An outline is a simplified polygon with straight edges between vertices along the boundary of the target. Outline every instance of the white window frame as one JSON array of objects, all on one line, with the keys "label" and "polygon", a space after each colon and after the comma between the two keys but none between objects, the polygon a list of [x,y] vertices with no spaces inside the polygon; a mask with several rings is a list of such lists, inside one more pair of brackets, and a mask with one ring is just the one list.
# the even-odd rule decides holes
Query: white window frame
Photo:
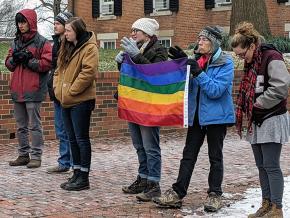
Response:
[{"label": "white window frame", "polygon": [[172,46],[172,41],[171,37],[165,37],[167,36],[162,37],[164,36],[158,38],[161,44],[161,41],[169,40],[170,43],[168,44],[170,44],[169,47],[165,47],[168,48],[171,46]]},{"label": "white window frame", "polygon": [[[114,0],[100,0],[100,16],[109,16],[114,15]],[[112,10],[110,13],[109,8],[111,4]],[[106,9],[109,11],[104,11]]]},{"label": "white window frame", "polygon": [[287,6],[290,6],[290,0],[287,1],[289,2],[285,2],[286,7]]},{"label": "white window frame", "polygon": [[[153,10],[156,11],[168,11],[169,9],[169,0],[153,0]],[[158,5],[156,1],[166,1],[166,7],[161,7],[163,8],[159,7],[161,8],[157,8]]]},{"label": "white window frame", "polygon": [[233,5],[232,4],[232,0],[215,0],[215,7],[225,7]]},{"label": "white window frame", "polygon": [[[105,48],[105,43],[114,43],[114,48],[109,48],[112,49],[116,49],[116,40],[114,39],[106,39],[102,40],[101,38],[100,43],[100,47],[104,49],[105,49],[104,46]],[[108,49],[107,47],[106,49]]]}]

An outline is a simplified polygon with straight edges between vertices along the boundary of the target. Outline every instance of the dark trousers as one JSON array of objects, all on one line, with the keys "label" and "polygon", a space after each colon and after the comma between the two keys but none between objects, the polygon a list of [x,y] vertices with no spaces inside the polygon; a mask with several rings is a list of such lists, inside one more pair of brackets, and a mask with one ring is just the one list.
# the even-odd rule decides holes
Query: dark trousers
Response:
[{"label": "dark trousers", "polygon": [[254,154],[256,165],[259,171],[259,175],[260,183],[262,191],[262,199],[269,199],[271,202],[276,204],[278,208],[282,208],[282,203],[284,183],[283,176],[280,166],[280,159],[282,144],[276,143],[265,143],[261,144],[253,144],[252,149]]},{"label": "dark trousers", "polygon": [[72,154],[73,162],[73,169],[79,169],[82,171],[89,172],[91,163],[91,146],[89,134],[90,124],[90,119],[92,111],[95,105],[95,100],[89,100],[69,108],[62,108],[62,114],[66,132],[68,136]]},{"label": "dark trousers", "polygon": [[208,149],[208,153],[210,164],[210,170],[208,178],[208,184],[209,186],[208,193],[213,192],[218,195],[222,195],[222,190],[221,186],[223,179],[223,143],[226,133],[227,126],[223,124],[210,125],[201,127],[199,124],[197,119],[195,119],[194,124],[188,128],[186,143],[183,152],[183,157],[180,163],[179,173],[177,180],[172,186],[174,191],[182,198],[186,196],[189,185],[196,161],[201,147],[204,141],[205,135],[207,135]]}]

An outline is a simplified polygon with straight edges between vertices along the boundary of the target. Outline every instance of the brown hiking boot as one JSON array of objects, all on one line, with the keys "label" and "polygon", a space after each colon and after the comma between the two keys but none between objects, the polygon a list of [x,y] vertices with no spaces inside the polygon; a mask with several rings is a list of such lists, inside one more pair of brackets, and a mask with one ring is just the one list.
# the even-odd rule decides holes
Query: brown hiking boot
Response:
[{"label": "brown hiking boot", "polygon": [[160,187],[158,182],[151,181],[147,181],[147,186],[145,190],[141,193],[140,193],[135,197],[140,201],[148,202],[150,201],[154,198],[160,197],[161,196],[161,192]]},{"label": "brown hiking boot", "polygon": [[37,168],[41,166],[41,160],[31,159],[29,163],[26,165],[28,169],[29,168]]},{"label": "brown hiking boot", "polygon": [[263,199],[262,202],[262,204],[260,208],[253,214],[248,215],[248,218],[254,218],[261,217],[268,213],[270,211],[271,207],[270,200],[268,199]]},{"label": "brown hiking boot", "polygon": [[137,180],[133,182],[130,186],[124,186],[122,189],[123,192],[129,194],[137,194],[143,192],[147,186],[147,180],[146,178],[142,178],[139,176],[137,176]]},{"label": "brown hiking boot", "polygon": [[51,167],[47,169],[47,173],[51,174],[52,173],[59,173],[68,172],[70,168],[68,168],[57,165],[58,166]]},{"label": "brown hiking boot", "polygon": [[215,212],[219,210],[222,206],[222,203],[221,196],[220,196],[213,192],[212,192],[208,194],[208,199],[207,197],[208,201],[204,204],[204,210],[207,212]]},{"label": "brown hiking boot", "polygon": [[174,208],[181,208],[182,204],[182,200],[175,191],[171,188],[170,188],[160,197],[156,197],[152,199],[154,203],[158,205],[159,207]]},{"label": "brown hiking boot", "polygon": [[277,208],[277,205],[273,203],[272,204],[272,205],[268,213],[267,213],[263,216],[260,217],[262,218],[283,218],[283,212],[282,208]]},{"label": "brown hiking boot", "polygon": [[12,166],[23,166],[27,165],[30,161],[30,159],[29,155],[24,155],[26,156],[18,156],[16,160],[12,161],[9,161],[9,165]]}]

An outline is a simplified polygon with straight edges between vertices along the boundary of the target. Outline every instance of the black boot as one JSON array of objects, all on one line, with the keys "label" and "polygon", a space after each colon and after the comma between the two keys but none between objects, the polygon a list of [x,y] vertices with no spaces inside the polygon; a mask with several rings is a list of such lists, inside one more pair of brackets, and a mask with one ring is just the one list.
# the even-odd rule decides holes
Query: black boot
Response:
[{"label": "black boot", "polygon": [[62,189],[65,189],[65,186],[70,183],[75,182],[80,173],[80,169],[74,169],[73,174],[73,176],[69,178],[67,182],[62,183],[60,186]]},{"label": "black boot", "polygon": [[22,156],[18,156],[16,160],[10,161],[9,160],[9,165],[12,166],[22,166],[26,165],[30,162],[30,158],[28,153],[27,155]]},{"label": "black boot", "polygon": [[65,185],[63,189],[70,191],[78,191],[88,189],[90,188],[89,181],[89,173],[87,172],[80,171],[78,176],[74,182],[71,182]]},{"label": "black boot", "polygon": [[159,182],[156,182],[148,180],[147,182],[147,186],[145,190],[141,193],[137,195],[136,196],[137,199],[145,202],[150,201],[154,198],[160,197],[161,196],[161,192],[159,184]]},{"label": "black boot", "polygon": [[130,186],[126,186],[122,187],[122,191],[125,193],[130,194],[137,194],[143,192],[147,186],[147,180],[146,178],[142,178],[139,176],[138,175],[136,181],[133,182]]}]

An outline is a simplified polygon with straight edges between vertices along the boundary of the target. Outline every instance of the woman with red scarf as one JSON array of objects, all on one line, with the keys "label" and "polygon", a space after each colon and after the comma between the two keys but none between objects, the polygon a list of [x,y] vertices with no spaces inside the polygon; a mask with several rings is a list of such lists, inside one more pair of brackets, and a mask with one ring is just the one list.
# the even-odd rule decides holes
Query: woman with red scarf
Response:
[{"label": "woman with red scarf", "polygon": [[247,140],[251,143],[257,167],[259,171],[259,175],[262,192],[262,205],[255,213],[248,216],[252,218],[257,217],[283,217],[282,205],[283,187],[284,186],[283,175],[280,166],[280,157],[282,145],[288,141],[289,133],[289,120],[287,108],[287,100],[290,77],[283,59],[282,55],[273,45],[261,43],[263,37],[256,31],[251,23],[244,22],[238,25],[235,31],[231,44],[236,55],[244,60],[244,74],[240,86],[237,102],[236,119],[237,117],[237,129],[240,136],[242,135],[242,128],[243,114],[246,114],[247,124]]},{"label": "woman with red scarf", "polygon": [[[156,204],[166,207],[181,207],[182,203],[182,199],[186,196],[190,181],[199,152],[207,135],[208,153],[210,164],[210,170],[208,178],[208,200],[204,206],[204,210],[214,212],[220,209],[222,205],[221,199],[222,191],[221,187],[223,179],[223,144],[228,125],[233,125],[235,122],[234,110],[232,96],[232,83],[234,75],[234,65],[231,56],[226,54],[221,50],[220,46],[222,38],[221,28],[208,26],[199,33],[197,41],[197,47],[195,50],[195,59],[189,59],[190,70],[191,76],[189,88],[189,126],[187,134],[186,143],[183,152],[183,157],[181,161],[177,180],[170,189],[166,191],[162,197],[153,200]],[[169,48],[170,57],[174,59],[186,56],[179,47]]]}]

